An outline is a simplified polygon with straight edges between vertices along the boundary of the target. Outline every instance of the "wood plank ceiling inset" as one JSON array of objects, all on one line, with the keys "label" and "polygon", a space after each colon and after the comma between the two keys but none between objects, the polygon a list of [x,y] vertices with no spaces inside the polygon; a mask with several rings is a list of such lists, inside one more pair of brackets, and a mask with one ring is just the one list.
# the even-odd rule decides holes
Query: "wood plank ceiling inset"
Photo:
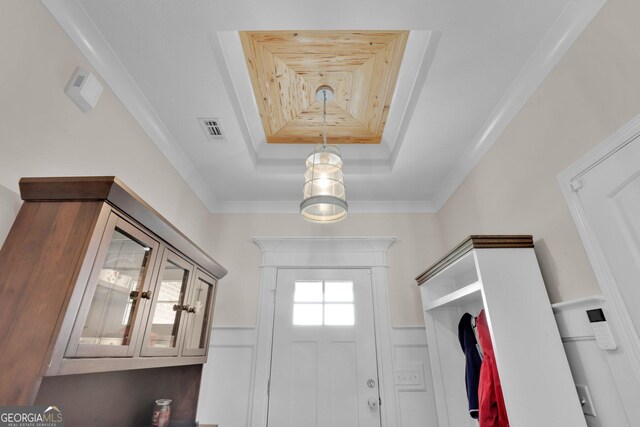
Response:
[{"label": "wood plank ceiling inset", "polygon": [[380,144],[408,36],[408,31],[251,31],[240,33],[242,43],[256,100],[268,143],[306,143],[317,144],[322,142],[322,103],[315,100],[315,93],[318,86],[327,85],[334,89],[335,99],[327,104],[327,139],[329,144],[359,143]]}]

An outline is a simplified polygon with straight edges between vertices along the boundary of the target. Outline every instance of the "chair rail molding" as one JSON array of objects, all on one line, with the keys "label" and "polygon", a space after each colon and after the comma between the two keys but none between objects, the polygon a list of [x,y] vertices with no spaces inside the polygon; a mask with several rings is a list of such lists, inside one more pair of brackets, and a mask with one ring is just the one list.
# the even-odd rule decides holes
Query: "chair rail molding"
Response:
[{"label": "chair rail molding", "polygon": [[253,237],[254,242],[262,249],[262,269],[257,330],[257,343],[256,362],[254,370],[254,388],[250,427],[263,427],[267,423],[268,400],[267,390],[270,370],[274,308],[274,294],[278,270],[292,268],[331,268],[335,269],[360,268],[370,270],[374,303],[374,316],[378,366],[379,388],[382,401],[381,412],[382,427],[399,427],[399,412],[394,385],[394,370],[392,346],[392,332],[389,308],[386,252],[396,238],[389,236],[376,237]]},{"label": "chair rail molding", "polygon": [[591,151],[560,174],[557,178],[563,194],[586,251],[588,258],[604,297],[611,309],[609,315],[613,318],[619,332],[621,344],[628,353],[636,375],[640,380],[640,338],[637,334],[632,320],[603,250],[595,233],[590,224],[578,192],[582,185],[580,179],[589,171],[608,158],[640,135],[640,114],[631,120]]}]

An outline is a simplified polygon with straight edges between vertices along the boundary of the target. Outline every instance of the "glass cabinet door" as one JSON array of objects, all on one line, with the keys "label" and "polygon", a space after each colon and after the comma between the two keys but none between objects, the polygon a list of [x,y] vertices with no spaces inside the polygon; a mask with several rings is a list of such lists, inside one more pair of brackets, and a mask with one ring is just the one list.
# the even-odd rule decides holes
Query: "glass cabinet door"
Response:
[{"label": "glass cabinet door", "polygon": [[124,357],[133,355],[139,331],[142,300],[151,297],[147,291],[158,246],[157,242],[135,227],[116,215],[112,213],[108,221],[86,291],[82,301],[78,318],[78,322],[74,328],[66,356],[71,357]]},{"label": "glass cabinet door", "polygon": [[186,320],[190,307],[185,304],[185,300],[189,283],[192,279],[193,265],[165,247],[156,285],[153,294],[148,323],[146,328],[141,355],[146,356],[177,356],[180,342],[182,338],[182,331],[186,326]]},{"label": "glass cabinet door", "polygon": [[187,330],[183,346],[182,356],[196,356],[205,355],[207,350],[213,314],[213,305],[215,297],[216,285],[216,280],[199,270],[198,271],[189,295],[188,324]]}]

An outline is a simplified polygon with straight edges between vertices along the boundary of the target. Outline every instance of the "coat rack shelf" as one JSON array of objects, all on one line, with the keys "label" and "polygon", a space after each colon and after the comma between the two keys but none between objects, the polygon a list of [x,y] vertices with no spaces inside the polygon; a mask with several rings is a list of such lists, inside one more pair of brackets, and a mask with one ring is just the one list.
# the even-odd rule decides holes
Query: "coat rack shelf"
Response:
[{"label": "coat rack shelf", "polygon": [[464,379],[465,361],[458,339],[458,321],[466,311],[476,316],[481,309],[485,310],[510,425],[515,426],[579,427],[586,426],[555,320],[534,251],[533,236],[475,236],[468,238],[416,278],[421,292],[439,427],[478,426],[477,421],[470,417]]}]

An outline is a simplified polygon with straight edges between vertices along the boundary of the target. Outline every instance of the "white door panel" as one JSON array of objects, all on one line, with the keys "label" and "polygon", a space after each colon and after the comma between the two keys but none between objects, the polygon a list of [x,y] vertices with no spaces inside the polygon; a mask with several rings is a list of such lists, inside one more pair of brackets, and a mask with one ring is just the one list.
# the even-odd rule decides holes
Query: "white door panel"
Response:
[{"label": "white door panel", "polygon": [[588,172],[582,177],[583,187],[578,193],[590,223],[599,241],[616,282],[637,331],[640,331],[640,258],[640,138],[636,138],[611,156]]},{"label": "white door panel", "polygon": [[[369,399],[379,400],[371,280],[369,270],[326,270],[310,269],[298,270],[280,269],[278,273],[276,290],[269,405],[269,427],[380,427],[379,407],[370,408]],[[334,295],[335,286],[341,289],[340,285],[353,286],[353,297]],[[320,293],[311,291],[294,298],[297,282],[315,289],[321,289]],[[370,380],[374,380],[371,387],[366,383]],[[349,316],[350,310],[355,313],[353,317]],[[334,323],[348,323],[342,326]],[[293,310],[299,310],[295,316]]]},{"label": "white door panel", "polygon": [[612,315],[625,330],[615,329],[616,323],[611,324],[618,339],[628,337],[625,341],[627,347],[623,346],[615,351],[618,355],[627,353],[631,359],[625,359],[632,363],[626,369],[623,361],[611,367],[615,374],[620,399],[629,420],[640,420],[640,408],[637,403],[640,395],[640,379],[637,369],[634,376],[633,363],[639,350],[638,346],[640,327],[640,261],[640,138],[635,138],[610,156],[595,166],[581,177],[582,187],[577,192],[590,228],[597,240],[597,245],[606,262],[607,276],[612,276],[613,285],[608,294],[614,300],[610,306],[621,309]]}]

